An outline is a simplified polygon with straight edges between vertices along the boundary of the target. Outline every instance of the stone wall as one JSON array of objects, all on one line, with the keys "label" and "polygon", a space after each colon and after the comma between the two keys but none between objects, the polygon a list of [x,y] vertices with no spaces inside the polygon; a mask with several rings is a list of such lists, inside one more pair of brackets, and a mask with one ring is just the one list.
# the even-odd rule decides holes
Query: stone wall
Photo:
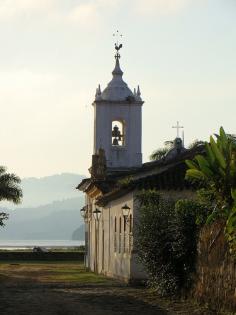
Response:
[{"label": "stone wall", "polygon": [[198,248],[199,253],[198,254],[197,271],[196,284],[194,290],[194,297],[200,302],[209,304],[212,308],[219,309],[225,309],[231,311],[236,311],[236,262],[230,254],[227,244],[224,237],[224,224],[221,222],[217,222],[210,226],[205,226],[200,233],[200,238]]}]

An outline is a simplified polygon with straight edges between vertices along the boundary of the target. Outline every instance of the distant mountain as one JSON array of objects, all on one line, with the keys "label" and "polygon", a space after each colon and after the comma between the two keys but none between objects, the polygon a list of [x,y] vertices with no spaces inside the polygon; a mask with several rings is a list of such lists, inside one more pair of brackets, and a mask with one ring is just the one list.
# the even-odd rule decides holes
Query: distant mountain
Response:
[{"label": "distant mountain", "polygon": [[83,224],[72,233],[72,240],[84,240],[85,234],[85,228],[84,224]]},{"label": "distant mountain", "polygon": [[[83,197],[79,197],[61,201],[57,201],[47,205],[33,208],[20,208],[13,210],[6,210],[10,215],[5,227],[0,229],[0,239],[22,239],[20,240],[55,239],[68,240],[72,239],[72,233],[78,228],[82,229],[83,221],[80,214],[80,210],[84,203]],[[80,235],[80,240],[84,239],[83,232]]]},{"label": "distant mountain", "polygon": [[9,203],[1,203],[0,212],[3,211],[9,213],[9,217],[4,228],[0,228],[0,240],[3,239],[52,239],[71,240],[73,232],[84,224],[80,215],[80,210],[84,204],[84,198],[81,193],[75,189],[84,176],[75,174],[64,173],[62,174],[39,178],[26,178],[22,180],[22,187],[24,196],[22,204],[16,207]]},{"label": "distant mountain", "polygon": [[[55,201],[78,197],[81,194],[76,188],[79,183],[84,177],[84,176],[76,174],[68,173],[59,174],[40,178],[26,178],[22,179],[21,185],[23,192],[23,199],[21,205],[16,207],[35,207],[51,203]],[[12,208],[12,204],[8,203],[1,203],[2,206]]]}]

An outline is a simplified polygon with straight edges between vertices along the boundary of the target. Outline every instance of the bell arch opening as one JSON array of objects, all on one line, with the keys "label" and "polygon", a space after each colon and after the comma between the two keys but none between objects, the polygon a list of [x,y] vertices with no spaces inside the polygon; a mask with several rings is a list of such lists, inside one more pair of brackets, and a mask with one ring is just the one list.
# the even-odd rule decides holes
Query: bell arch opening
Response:
[{"label": "bell arch opening", "polygon": [[125,144],[125,125],[124,121],[117,120],[113,120],[115,121],[112,121],[112,137],[111,142],[112,140],[112,146],[124,146]]}]

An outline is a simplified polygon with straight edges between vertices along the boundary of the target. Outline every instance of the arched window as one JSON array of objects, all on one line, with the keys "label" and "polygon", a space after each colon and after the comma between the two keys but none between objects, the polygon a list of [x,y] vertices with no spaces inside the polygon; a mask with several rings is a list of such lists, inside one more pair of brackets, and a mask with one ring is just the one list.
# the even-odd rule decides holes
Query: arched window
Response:
[{"label": "arched window", "polygon": [[122,229],[122,223],[121,218],[120,216],[119,223],[119,253],[121,253],[121,248],[122,246],[121,241],[122,243],[121,237],[122,233],[121,235]]},{"label": "arched window", "polygon": [[126,227],[126,223],[127,223],[125,218],[124,216],[123,225],[124,230],[123,237],[123,252],[126,253],[127,251],[127,236]]},{"label": "arched window", "polygon": [[116,120],[114,121],[112,121],[112,145],[115,146],[124,146],[125,144],[125,134],[124,121],[120,121]]},{"label": "arched window", "polygon": [[129,248],[129,252],[131,253],[133,248],[133,237],[132,233],[133,229],[133,219],[132,214],[130,214],[129,221],[129,246],[128,244]]},{"label": "arched window", "polygon": [[128,232],[132,233],[133,225],[132,218],[132,214],[130,214],[129,223],[129,227],[130,231]]},{"label": "arched window", "polygon": [[114,223],[114,252],[117,252],[117,219],[115,216]]}]

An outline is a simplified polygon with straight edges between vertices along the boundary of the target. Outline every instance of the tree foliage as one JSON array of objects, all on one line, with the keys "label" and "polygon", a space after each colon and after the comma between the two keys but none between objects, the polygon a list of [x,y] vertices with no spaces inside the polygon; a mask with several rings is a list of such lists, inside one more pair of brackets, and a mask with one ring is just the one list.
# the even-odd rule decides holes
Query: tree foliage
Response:
[{"label": "tree foliage", "polygon": [[[0,166],[0,201],[6,200],[12,202],[16,204],[20,203],[22,196],[22,191],[20,187],[20,183],[21,181],[19,177],[14,174],[11,174],[6,172],[6,168],[2,166]],[[0,215],[0,226],[4,226],[4,222],[8,217],[7,213],[1,212]]]},{"label": "tree foliage", "polygon": [[0,166],[0,201],[5,200],[12,202],[16,204],[20,203],[22,196],[22,191],[19,185],[21,181],[19,177],[14,174],[11,174],[6,172],[6,168],[2,166]]},{"label": "tree foliage", "polygon": [[5,224],[5,220],[7,220],[9,216],[7,213],[1,212],[0,213],[0,226],[4,226]]},{"label": "tree foliage", "polygon": [[140,217],[137,236],[137,247],[140,260],[145,267],[149,275],[149,285],[156,289],[160,295],[172,295],[178,293],[182,290],[186,289],[191,285],[192,275],[195,268],[197,233],[196,215],[198,207],[195,202],[191,201],[181,200],[176,203],[172,200],[166,199],[155,190],[147,190],[139,193],[138,198],[140,205]]},{"label": "tree foliage", "polygon": [[232,251],[236,252],[236,144],[235,137],[227,135],[222,127],[220,129],[219,135],[216,135],[216,141],[211,135],[209,143],[205,142],[205,147],[206,151],[205,155],[197,155],[193,161],[187,160],[186,163],[189,168],[186,174],[186,178],[192,182],[198,183],[208,200],[212,201],[214,207],[211,208],[211,212],[207,220],[208,223],[212,222],[217,219],[224,219],[226,223],[225,226],[225,234],[229,242],[230,247]]}]

